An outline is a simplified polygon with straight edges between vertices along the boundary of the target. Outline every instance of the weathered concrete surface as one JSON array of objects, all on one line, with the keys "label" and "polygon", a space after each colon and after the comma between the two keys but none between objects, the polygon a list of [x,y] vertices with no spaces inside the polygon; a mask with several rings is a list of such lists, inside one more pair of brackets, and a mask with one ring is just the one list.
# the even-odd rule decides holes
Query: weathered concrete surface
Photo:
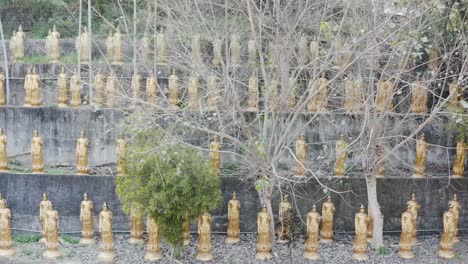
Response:
[{"label": "weathered concrete surface", "polygon": [[[115,192],[114,184],[116,177],[110,176],[40,175],[0,173],[0,191],[8,201],[13,215],[13,228],[39,230],[38,213],[40,200],[43,192],[47,192],[59,213],[60,230],[63,232],[80,231],[79,216],[79,206],[84,192],[88,193],[95,204],[95,216],[101,210],[103,202],[108,202],[114,216],[114,230],[128,230],[129,226],[128,217],[121,211],[121,205]],[[425,230],[442,229],[442,214],[447,208],[447,204],[451,196],[456,193],[463,207],[459,224],[461,228],[468,228],[468,215],[465,210],[468,203],[468,180],[449,180],[445,178],[423,180],[401,179],[379,179],[378,185],[379,201],[385,216],[384,223],[385,231],[400,231],[400,217],[412,192],[416,193],[421,209],[419,213],[418,229]],[[236,192],[242,204],[241,213],[241,232],[256,232],[256,215],[260,208],[260,204],[256,191],[252,186],[233,177],[221,177],[222,191],[224,198],[223,204],[214,212],[213,231],[225,232],[226,228],[227,214],[227,204],[232,192]],[[340,193],[331,193],[336,209],[335,231],[354,231],[354,215],[361,203],[367,205],[365,180],[356,178],[344,178],[342,179],[323,179],[321,184]],[[321,203],[328,194],[314,179],[305,184],[298,186],[292,203],[297,212],[295,223],[299,231],[305,227],[302,221],[315,202],[321,212]],[[280,193],[277,189],[274,200],[274,209],[276,214],[280,199]],[[288,188],[283,188],[282,193],[289,193]]]}]

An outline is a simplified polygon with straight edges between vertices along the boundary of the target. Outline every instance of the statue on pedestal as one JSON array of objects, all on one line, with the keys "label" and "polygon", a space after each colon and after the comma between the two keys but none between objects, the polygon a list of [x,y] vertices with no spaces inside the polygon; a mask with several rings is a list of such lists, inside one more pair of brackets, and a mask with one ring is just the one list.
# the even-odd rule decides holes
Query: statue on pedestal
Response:
[{"label": "statue on pedestal", "polygon": [[416,157],[414,165],[414,172],[413,177],[416,178],[425,178],[425,167],[426,157],[428,145],[425,140],[425,136],[423,132],[420,137],[417,141],[416,152]]},{"label": "statue on pedestal", "polygon": [[423,114],[427,113],[428,109],[427,105],[428,99],[428,94],[427,89],[423,82],[418,78],[414,84],[412,86],[412,95],[411,112],[419,114]]},{"label": "statue on pedestal", "polygon": [[312,112],[315,112],[326,111],[327,102],[328,86],[328,80],[325,76],[325,72],[321,72],[321,77],[318,79],[314,81],[309,84],[309,96],[313,97],[308,101],[307,105],[307,109]]},{"label": "statue on pedestal", "polygon": [[222,54],[222,44],[221,40],[217,39],[216,38],[213,42],[213,57],[212,62],[215,67],[221,67],[223,61]]},{"label": "statue on pedestal", "polygon": [[458,227],[459,219],[461,208],[462,208],[460,203],[457,199],[457,195],[455,193],[449,203],[449,205],[453,208],[454,218],[454,229],[453,242],[455,243],[460,242],[460,239],[458,237],[458,233],[459,229]]},{"label": "statue on pedestal", "polygon": [[269,111],[272,112],[276,112],[279,110],[280,106],[280,88],[281,84],[278,80],[274,79],[272,79],[269,86],[268,91],[268,103]]},{"label": "statue on pedestal", "polygon": [[48,200],[48,197],[46,193],[43,193],[43,198],[41,202],[40,203],[39,214],[39,218],[41,225],[41,231],[42,237],[40,241],[41,242],[45,243],[47,241],[46,230],[46,223],[47,211],[52,209],[52,205],[51,201]]},{"label": "statue on pedestal", "polygon": [[112,73],[108,76],[107,80],[106,89],[107,87],[106,93],[107,91],[106,100],[107,107],[111,108],[116,107],[116,103],[118,88],[118,81],[117,77],[114,72],[110,72]]},{"label": "statue on pedestal", "polygon": [[117,175],[121,176],[126,174],[126,166],[127,168],[126,159],[126,155],[127,151],[128,143],[125,139],[125,134],[121,133],[118,140],[117,141],[116,147],[117,161]]},{"label": "statue on pedestal", "polygon": [[40,106],[41,104],[41,82],[39,74],[37,73],[36,68],[32,68],[32,73],[30,77],[31,84],[30,88],[31,98],[30,104],[31,102],[31,106]]},{"label": "statue on pedestal", "polygon": [[10,50],[12,62],[14,63],[23,61],[24,57],[25,41],[25,34],[22,29],[22,27],[20,24],[18,31],[18,32],[13,31],[13,34],[10,40]]},{"label": "statue on pedestal", "polygon": [[267,205],[263,204],[262,209],[257,218],[257,228],[258,234],[256,248],[257,248],[256,259],[263,260],[268,260],[272,258],[271,251],[272,247],[271,226],[271,217],[267,210],[266,206]]},{"label": "statue on pedestal", "polygon": [[201,42],[201,38],[200,34],[195,34],[192,39],[191,46],[192,56],[193,60],[193,64],[196,65],[200,64],[203,62],[202,53]]},{"label": "statue on pedestal", "polygon": [[119,26],[118,28],[117,26],[117,30],[114,34],[113,41],[113,59],[112,64],[114,65],[118,65],[123,64],[122,55],[123,57],[122,50],[122,35],[120,32]]},{"label": "statue on pedestal", "polygon": [[300,177],[305,176],[306,171],[305,166],[307,155],[307,145],[304,139],[304,134],[301,134],[301,135],[298,141],[297,139],[296,146],[296,165],[295,176]]},{"label": "statue on pedestal", "polygon": [[132,95],[133,93],[134,104],[138,103],[137,102],[141,97],[141,96],[142,76],[137,73],[135,73],[132,77],[131,85]]},{"label": "statue on pedestal", "polygon": [[333,231],[334,219],[335,207],[332,201],[331,200],[331,196],[329,195],[326,200],[322,205],[322,214],[323,220],[321,229],[320,233],[321,239],[320,237],[320,242],[325,243],[333,242]]},{"label": "statue on pedestal", "polygon": [[210,147],[210,155],[211,165],[212,167],[215,171],[218,176],[220,175],[220,168],[221,160],[220,162],[221,154],[219,151],[221,151],[221,144],[219,141],[218,136],[215,136],[213,141],[211,142]]},{"label": "statue on pedestal", "polygon": [[2,199],[0,199],[0,257],[10,257],[15,255],[15,251],[12,247],[11,226],[11,212],[9,208],[7,208],[7,204],[6,200]]},{"label": "statue on pedestal", "polygon": [[141,61],[144,63],[146,63],[150,61],[151,57],[150,52],[151,54],[151,40],[149,37],[147,32],[145,31],[143,36],[140,42],[141,56]]},{"label": "statue on pedestal", "polygon": [[4,135],[3,130],[4,129],[0,128],[0,172],[4,172],[8,171],[8,166],[7,147],[7,137]]},{"label": "statue on pedestal", "polygon": [[156,105],[157,103],[158,86],[157,79],[155,78],[153,73],[152,72],[148,78],[147,77],[146,84],[146,90],[147,100],[149,104]]},{"label": "statue on pedestal", "polygon": [[165,34],[163,30],[161,30],[158,34],[156,41],[157,49],[157,63],[161,65],[165,65],[167,62],[167,47]]},{"label": "statue on pedestal", "polygon": [[340,138],[336,143],[336,157],[334,173],[336,177],[341,177],[345,175],[346,171],[346,163],[347,155],[346,151],[347,145],[345,141],[344,140],[344,136],[345,135],[341,134]]},{"label": "statue on pedestal", "polygon": [[211,75],[208,77],[207,84],[207,89],[208,93],[207,98],[207,103],[210,110],[211,111],[216,111],[219,101],[218,81],[216,75]]},{"label": "statue on pedestal", "polygon": [[58,235],[59,237],[58,222],[58,213],[53,207],[52,203],[50,203],[50,208],[46,212],[45,220],[46,240],[45,245],[46,243],[46,250],[43,254],[44,259],[45,258],[53,259],[63,256],[59,250],[59,240]]},{"label": "statue on pedestal", "polygon": [[58,61],[60,57],[60,34],[57,30],[55,24],[46,41],[46,45],[47,55],[50,60],[49,63],[57,63],[60,61]]},{"label": "statue on pedestal", "polygon": [[258,81],[257,70],[254,70],[250,78],[249,77],[248,97],[248,107],[247,111],[251,111],[254,112],[258,111]]},{"label": "statue on pedestal", "polygon": [[393,82],[389,80],[384,81],[386,80],[380,79],[377,86],[376,107],[376,111],[391,111],[393,108],[393,101],[392,103],[393,95],[393,90],[394,86]]},{"label": "statue on pedestal", "polygon": [[115,50],[114,45],[114,38],[112,32],[113,31],[109,31],[108,37],[106,39],[107,56],[107,60],[112,63],[114,59]]},{"label": "statue on pedestal", "polygon": [[143,217],[144,219],[143,211],[140,205],[134,204],[131,210],[131,217],[130,215],[131,221],[130,237],[129,242],[130,244],[134,244],[143,243],[144,221]]},{"label": "statue on pedestal", "polygon": [[81,91],[82,87],[80,78],[76,69],[75,69],[73,74],[70,79],[70,91],[71,95],[70,106],[73,107],[79,107],[81,104]]},{"label": "statue on pedestal", "polygon": [[359,211],[355,216],[355,239],[353,242],[353,254],[352,259],[361,261],[364,260],[368,260],[369,258],[367,254],[367,216],[365,212],[365,208],[362,204]]},{"label": "statue on pedestal", "polygon": [[371,243],[373,238],[373,227],[374,227],[373,223],[373,219],[370,213],[370,209],[368,206],[367,223],[367,231],[366,235],[367,239],[367,242]]},{"label": "statue on pedestal", "polygon": [[145,255],[144,260],[149,261],[156,261],[162,259],[161,248],[160,249],[161,244],[160,237],[160,228],[159,226],[154,219],[150,216],[148,216],[147,219],[147,226],[148,240],[147,251]]},{"label": "statue on pedestal", "polygon": [[315,40],[313,40],[312,42],[311,40],[309,47],[310,51],[310,55],[311,61],[314,61],[318,59],[320,55],[320,49],[319,51],[320,45],[319,47],[319,42]]},{"label": "statue on pedestal", "polygon": [[256,64],[258,61],[258,52],[257,47],[255,41],[256,40],[250,39],[248,42],[248,47],[249,63],[252,64]]},{"label": "statue on pedestal", "polygon": [[235,65],[239,65],[241,62],[241,49],[240,38],[238,34],[237,33],[233,33],[235,34],[232,34],[230,42],[230,50],[231,60],[231,64]]},{"label": "statue on pedestal", "polygon": [[84,175],[88,174],[88,153],[89,141],[85,136],[83,131],[81,131],[80,136],[77,140],[76,147],[76,158],[77,162],[76,167],[78,176],[79,175]]},{"label": "statue on pedestal", "polygon": [[209,261],[213,259],[211,251],[211,231],[212,217],[209,212],[205,211],[198,219],[198,253],[195,259],[202,261]]},{"label": "statue on pedestal", "polygon": [[58,76],[57,82],[58,98],[58,107],[67,107],[68,105],[68,83],[67,85],[68,76],[65,72],[65,69],[62,65],[61,72]]},{"label": "statue on pedestal", "polygon": [[447,259],[452,259],[456,256],[453,250],[453,242],[454,244],[453,238],[455,231],[455,214],[453,208],[453,206],[449,205],[449,210],[444,213],[443,218],[443,227],[444,225],[442,237],[440,243],[440,248],[437,254],[439,257]]},{"label": "statue on pedestal", "polygon": [[298,46],[298,65],[301,66],[306,66],[309,62],[309,50],[308,41],[306,36],[302,36],[299,41]]},{"label": "statue on pedestal", "polygon": [[195,110],[199,108],[199,99],[200,101],[199,94],[200,84],[199,80],[197,76],[192,76],[189,83],[188,88],[189,99],[188,106],[191,110]]},{"label": "statue on pedestal", "polygon": [[79,50],[81,62],[85,64],[88,64],[90,60],[90,41],[89,36],[88,29],[85,25],[83,31],[81,34],[81,36],[77,37],[76,40],[75,47],[78,52]]},{"label": "statue on pedestal", "polygon": [[97,74],[95,75],[94,82],[94,87],[95,91],[94,98],[93,96],[95,106],[99,108],[100,107],[102,107],[104,103],[105,89],[105,76],[101,73],[101,69],[99,67]]},{"label": "statue on pedestal", "polygon": [[99,230],[101,237],[100,249],[98,257],[98,262],[113,262],[115,258],[114,246],[113,231],[113,216],[106,203],[104,203],[103,208],[99,215]]},{"label": "statue on pedestal", "polygon": [[31,144],[32,164],[32,173],[36,174],[40,174],[44,173],[44,169],[43,148],[43,141],[41,137],[39,136],[39,132],[35,129]]},{"label": "statue on pedestal", "polygon": [[179,79],[176,73],[175,69],[173,69],[172,74],[169,78],[169,100],[170,108],[174,110],[178,110],[179,108],[178,103],[179,105]]},{"label": "statue on pedestal", "polygon": [[32,74],[32,70],[29,66],[27,74],[25,75],[24,86],[24,106],[26,107],[31,106],[31,96]]},{"label": "statue on pedestal", "polygon": [[317,211],[315,204],[314,204],[311,211],[307,215],[307,238],[305,244],[305,249],[304,258],[310,260],[316,260],[320,259],[318,252],[318,248],[319,244],[318,240],[319,236],[319,229],[321,218],[320,214]]},{"label": "statue on pedestal", "polygon": [[277,59],[276,56],[277,54],[276,49],[276,45],[272,42],[274,41],[269,41],[268,46],[268,64],[271,66],[275,66],[276,64]]},{"label": "statue on pedestal", "polygon": [[82,238],[80,239],[79,243],[84,245],[89,244],[93,244],[95,243],[94,238],[94,229],[93,214],[93,210],[94,208],[93,203],[89,198],[87,193],[84,193],[84,197],[83,200],[80,205],[80,219],[82,230],[81,229],[81,234]]},{"label": "statue on pedestal", "polygon": [[467,146],[463,138],[457,142],[456,152],[456,156],[453,167],[453,173],[452,178],[463,178],[464,176],[464,167],[466,152]]},{"label": "statue on pedestal", "polygon": [[350,79],[346,80],[345,89],[345,96],[344,107],[346,112],[350,114],[354,113],[360,109],[363,104],[363,100],[364,96],[363,97],[362,83],[362,79],[358,78],[360,79],[352,80]]},{"label": "statue on pedestal", "polygon": [[455,80],[454,82],[453,82],[449,85],[449,89],[450,95],[449,93],[447,108],[449,111],[456,112],[461,112],[463,111],[463,107],[461,105],[460,100],[462,89],[460,84],[459,86]]},{"label": "statue on pedestal", "polygon": [[416,200],[416,195],[413,193],[412,192],[411,200],[407,202],[407,205],[412,215],[412,222],[413,226],[412,235],[412,241],[413,245],[416,243],[417,225],[418,212],[421,206],[419,204]]},{"label": "statue on pedestal", "polygon": [[225,241],[228,244],[232,244],[237,243],[241,240],[239,239],[240,231],[240,210],[241,206],[240,202],[237,198],[237,194],[233,191],[232,198],[228,203],[228,216],[227,233],[227,237]]},{"label": "statue on pedestal", "polygon": [[183,225],[184,229],[184,246],[186,246],[190,244],[190,216],[188,212],[186,215],[186,217]]},{"label": "statue on pedestal", "polygon": [[293,77],[290,77],[288,81],[288,85],[289,89],[288,94],[289,99],[288,101],[289,107],[289,111],[294,112],[297,103],[297,99],[296,97],[298,94],[297,84],[297,80]]},{"label": "statue on pedestal", "polygon": [[0,71],[0,106],[4,106],[6,104],[5,91],[5,76],[1,70]]},{"label": "statue on pedestal", "polygon": [[401,218],[402,232],[400,238],[399,247],[399,251],[398,256],[405,259],[411,259],[415,256],[412,249],[413,243],[413,234],[415,226],[414,227],[413,220],[413,216],[411,212],[412,210],[410,206],[407,206],[406,210],[402,214]]}]

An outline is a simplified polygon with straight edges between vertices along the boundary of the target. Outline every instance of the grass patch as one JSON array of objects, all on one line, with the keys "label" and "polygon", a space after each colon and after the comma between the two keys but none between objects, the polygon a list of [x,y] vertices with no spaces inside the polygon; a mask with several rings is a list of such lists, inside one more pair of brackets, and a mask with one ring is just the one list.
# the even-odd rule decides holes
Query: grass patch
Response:
[{"label": "grass patch", "polygon": [[64,255],[69,258],[75,257],[77,254],[75,251],[71,250],[69,251],[67,251]]},{"label": "grass patch", "polygon": [[42,252],[38,250],[24,249],[26,250],[22,250],[21,253],[23,255],[28,256],[35,259],[38,258],[40,258],[42,256]]},{"label": "grass patch", "polygon": [[69,54],[60,58],[60,61],[65,64],[77,64],[78,60],[78,56],[77,53],[72,53],[70,54]]},{"label": "grass patch", "polygon": [[31,235],[13,235],[13,239],[12,239],[14,243],[22,244],[26,243],[30,243],[37,242],[40,240],[42,236],[39,234],[35,234]]},{"label": "grass patch", "polygon": [[34,64],[42,64],[50,62],[48,56],[44,55],[42,56],[36,56],[28,57],[24,57],[24,61],[25,63]]},{"label": "grass patch", "polygon": [[79,239],[71,236],[65,235],[61,235],[60,238],[64,241],[70,244],[77,244],[79,243]]}]

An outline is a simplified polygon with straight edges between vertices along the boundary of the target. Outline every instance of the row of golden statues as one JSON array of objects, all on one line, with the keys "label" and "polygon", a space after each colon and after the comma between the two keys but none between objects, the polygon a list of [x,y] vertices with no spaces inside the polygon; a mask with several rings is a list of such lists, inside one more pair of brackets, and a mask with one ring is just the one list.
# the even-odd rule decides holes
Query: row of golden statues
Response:
[{"label": "row of golden statues", "polygon": [[[82,175],[88,174],[88,157],[89,139],[87,139],[82,131],[76,143],[76,167],[77,173]],[[44,173],[43,141],[36,129],[31,141],[32,173]],[[416,154],[413,177],[416,178],[425,178],[425,167],[428,144],[423,133],[416,143]],[[303,177],[307,175],[307,144],[303,134],[296,142],[295,159],[296,157],[296,166],[294,172],[294,177]],[[334,170],[334,176],[338,177],[342,177],[346,175],[346,170],[347,150],[348,146],[342,134],[336,144],[336,154]],[[464,140],[459,140],[456,147],[456,156],[454,161],[452,178],[464,178],[464,168],[467,146]],[[125,156],[127,152],[128,143],[123,133],[121,133],[116,143],[117,167],[117,174],[121,175],[125,174]],[[220,174],[222,145],[217,135],[210,144],[210,156],[211,164],[219,177]],[[7,138],[0,127],[0,172],[8,171],[7,142]],[[377,177],[384,177],[384,166],[382,163],[377,170]]]},{"label": "row of golden statues", "polygon": [[[119,93],[119,80],[113,70],[107,78],[99,70],[95,76],[93,83],[95,94],[93,99],[95,107],[117,107],[116,100]],[[70,79],[70,84],[68,89],[68,77],[63,66],[57,80],[58,102],[58,107],[67,107],[69,102],[70,106],[77,107],[81,105],[81,97],[82,83],[76,69]],[[329,80],[322,74],[320,78],[310,82],[307,89],[310,96],[306,106],[308,112],[320,112],[327,111],[328,91]],[[359,112],[363,108],[365,96],[361,79],[349,79],[345,81],[344,111],[351,114]],[[35,68],[29,68],[24,80],[24,106],[41,106],[41,79]],[[395,85],[392,81],[383,79],[378,82],[375,104],[377,111],[393,111],[393,98]],[[424,114],[428,112],[428,88],[419,78],[412,86],[411,113]],[[202,86],[199,76],[194,75],[189,78],[188,85],[188,100],[186,104],[189,109],[196,110],[200,108]],[[221,100],[221,93],[219,89],[219,78],[215,75],[209,75],[206,81],[207,94],[206,102],[210,110],[215,111]],[[259,80],[255,69],[248,81],[248,90],[247,111],[259,111]],[[169,77],[168,90],[169,90],[168,99],[170,109],[177,110],[182,102],[180,96],[179,78],[174,69]],[[272,79],[264,95],[268,100],[265,108],[271,111],[280,111],[280,81]],[[447,108],[451,111],[457,111],[461,109],[460,96],[461,87],[454,81],[449,87],[450,94],[447,103]],[[146,78],[146,96],[148,104],[156,104],[158,100],[158,82],[152,73]],[[143,77],[136,72],[132,77],[131,84],[131,97],[136,100],[142,99],[142,89]],[[5,105],[5,76],[0,73],[0,105]],[[287,102],[290,111],[294,110],[297,104],[296,92],[291,92]],[[297,90],[297,81],[291,78],[289,84],[291,91]]]},{"label": "row of golden statues", "polygon": [[[333,242],[333,231],[335,207],[329,195],[322,205],[322,216],[318,213],[315,203],[306,218],[307,236],[303,258],[313,260],[320,259],[319,250],[319,242],[326,243]],[[56,258],[60,256],[58,236],[58,212],[53,209],[52,203],[45,192],[39,206],[39,216],[42,237],[41,241],[45,243],[47,248],[43,256],[47,258]],[[412,248],[416,241],[418,212],[420,207],[413,192],[401,217],[402,229],[399,246],[399,256],[407,260],[415,257]],[[458,224],[461,207],[455,194],[449,203],[449,209],[443,214],[443,232],[438,253],[440,257],[448,259],[454,258],[453,244],[459,242],[458,233]],[[373,238],[373,224],[372,217],[365,213],[365,209],[362,204],[355,216],[355,238],[353,242],[353,259],[360,260],[368,260],[367,243]],[[101,236],[100,250],[98,261],[113,261],[115,257],[112,222],[112,213],[105,202],[99,216],[99,232]],[[264,204],[257,218],[257,251],[256,258],[262,260],[271,259],[272,243],[271,217]],[[213,259],[211,251],[211,233],[212,215],[207,211],[198,217],[198,254],[196,258],[201,261],[209,261]],[[0,196],[0,256],[14,256],[11,240],[11,211],[7,207],[7,201]],[[80,206],[81,238],[80,243],[85,245],[94,243],[93,203],[86,192]],[[234,192],[232,198],[228,203],[228,218],[226,243],[231,244],[240,242],[240,212],[241,204]],[[293,209],[286,194],[279,206],[279,216],[278,243],[289,243],[292,238],[292,225]],[[152,217],[147,217],[148,248],[144,259],[154,261],[162,258],[160,244],[159,227]],[[129,244],[143,243],[144,223],[144,217],[140,208],[134,207],[131,213],[131,227]],[[184,222],[184,244],[188,245],[190,241],[189,219]]]}]

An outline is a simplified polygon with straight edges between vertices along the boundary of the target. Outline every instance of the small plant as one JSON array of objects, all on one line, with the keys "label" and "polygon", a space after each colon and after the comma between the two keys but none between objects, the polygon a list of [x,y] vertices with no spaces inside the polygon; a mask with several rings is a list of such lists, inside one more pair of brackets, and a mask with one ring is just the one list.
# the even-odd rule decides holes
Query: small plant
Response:
[{"label": "small plant", "polygon": [[79,239],[71,236],[65,235],[61,235],[60,238],[64,241],[70,244],[77,244],[79,243]]},{"label": "small plant", "polygon": [[379,254],[385,256],[389,254],[389,250],[384,246],[380,246],[377,250]]},{"label": "small plant", "polygon": [[41,253],[40,251],[28,249],[24,249],[26,250],[21,251],[21,254],[27,256],[28,256],[35,259],[38,258],[40,258],[42,254]]},{"label": "small plant", "polygon": [[71,258],[76,256],[77,254],[75,251],[71,250],[69,251],[67,251],[65,255],[66,257]]},{"label": "small plant", "polygon": [[223,168],[224,170],[235,171],[239,168],[238,164],[233,162],[227,162],[223,164]]},{"label": "small plant", "polygon": [[16,243],[21,244],[37,242],[41,239],[41,235],[39,234],[34,234],[32,235],[13,235],[13,242]]}]

